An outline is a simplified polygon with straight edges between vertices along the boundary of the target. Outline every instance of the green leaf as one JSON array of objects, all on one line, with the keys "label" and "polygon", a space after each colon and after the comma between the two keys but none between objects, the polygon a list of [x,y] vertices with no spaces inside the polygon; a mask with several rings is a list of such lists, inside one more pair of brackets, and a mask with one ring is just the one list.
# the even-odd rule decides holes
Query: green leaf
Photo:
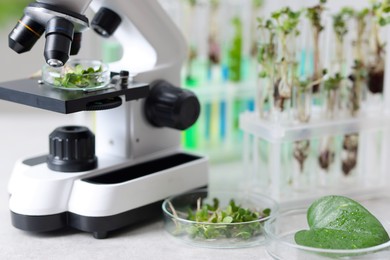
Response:
[{"label": "green leaf", "polygon": [[232,223],[233,222],[233,218],[230,216],[225,216],[227,217],[223,218],[222,222],[225,223]]},{"label": "green leaf", "polygon": [[266,78],[268,74],[267,73],[266,71],[261,71],[261,73],[260,71],[258,75],[259,77],[260,78]]},{"label": "green leaf", "polygon": [[300,231],[295,234],[295,240],[297,244],[311,247],[333,249],[352,249],[372,247],[389,241],[390,239],[386,231],[380,222],[370,212],[357,202],[342,196],[326,196],[316,201],[310,206],[307,214],[307,218],[310,230],[304,230]]},{"label": "green leaf", "polygon": [[267,208],[263,210],[263,214],[268,217],[269,215],[270,217],[271,209],[269,208]]}]

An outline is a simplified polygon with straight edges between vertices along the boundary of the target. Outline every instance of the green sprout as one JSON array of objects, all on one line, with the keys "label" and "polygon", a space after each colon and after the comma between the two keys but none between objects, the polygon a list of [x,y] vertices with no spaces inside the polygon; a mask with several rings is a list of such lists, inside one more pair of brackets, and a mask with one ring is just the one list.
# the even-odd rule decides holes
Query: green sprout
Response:
[{"label": "green sprout", "polygon": [[336,48],[335,51],[335,61],[334,59],[335,64],[334,64],[341,74],[342,72],[342,76],[345,76],[345,60],[346,62],[345,55],[343,49],[345,41],[345,36],[347,35],[349,27],[348,26],[348,21],[352,18],[354,14],[354,10],[353,9],[348,7],[344,7],[337,13],[333,16],[333,31],[335,35]]},{"label": "green sprout", "polygon": [[336,37],[339,42],[343,42],[344,38],[348,31],[348,27],[347,23],[348,19],[352,17],[354,13],[353,9],[348,7],[345,7],[341,9],[341,11],[333,16],[333,27]]},{"label": "green sprout", "polygon": [[321,0],[320,3],[312,7],[308,7],[306,10],[306,17],[310,20],[311,24],[315,29],[317,32],[321,32],[324,28],[324,27],[321,22],[321,18],[322,14],[325,9],[324,5],[326,2],[326,0]]},{"label": "green sprout", "polygon": [[78,64],[73,69],[69,69],[64,75],[56,78],[54,78],[54,85],[56,86],[68,88],[77,88],[96,87],[102,84],[100,73],[103,71],[102,66],[99,66],[96,70],[92,67],[86,68],[88,69],[83,69],[82,65]]},{"label": "green sprout", "polygon": [[262,79],[269,79],[260,81],[266,85],[259,92],[258,106],[261,118],[264,115],[263,110],[269,103],[271,94],[274,87],[273,79],[275,68],[275,62],[277,58],[276,51],[277,47],[276,42],[276,33],[274,25],[270,19],[265,20],[261,18],[257,18],[257,27],[259,31],[259,43],[257,46],[257,61],[260,66],[260,70],[257,76]]},{"label": "green sprout", "polygon": [[299,23],[300,13],[299,11],[296,12],[292,11],[289,7],[285,7],[277,11],[273,12],[271,16],[276,22],[277,26],[276,28],[282,36],[286,36],[293,33],[297,35],[300,33],[297,29],[298,23]]},{"label": "green sprout", "polygon": [[[314,48],[314,72],[312,76],[312,80],[315,81],[322,77],[321,72],[322,68],[320,62],[320,34],[324,30],[324,26],[322,23],[322,15],[325,9],[326,0],[321,0],[320,3],[312,7],[308,7],[305,11],[305,14],[311,25],[313,38]],[[313,85],[313,92],[318,92],[319,88],[319,84],[315,84],[317,85]]]},{"label": "green sprout", "polygon": [[279,38],[281,45],[281,56],[279,60],[280,64],[279,70],[281,75],[280,74],[280,79],[276,80],[277,83],[275,87],[274,95],[275,99],[275,103],[280,109],[282,111],[284,110],[285,102],[283,101],[290,99],[291,97],[292,90],[294,79],[289,78],[289,76],[296,77],[296,73],[295,71],[296,65],[296,61],[294,51],[288,48],[289,46],[294,44],[288,41],[288,37],[297,37],[300,33],[298,29],[298,26],[301,13],[300,11],[292,11],[289,7],[285,7],[281,9],[272,13],[271,17],[275,24],[275,30]]},{"label": "green sprout", "polygon": [[373,1],[372,0],[372,5],[371,10],[376,19],[378,24],[381,26],[385,26],[388,24],[390,24],[390,14],[389,16],[390,10],[390,0],[385,0],[381,2]]},{"label": "green sprout", "polygon": [[337,73],[332,77],[327,78],[324,82],[324,88],[326,91],[337,90],[339,88],[340,84],[344,78],[345,77],[342,77],[340,73]]},{"label": "green sprout", "polygon": [[362,90],[364,85],[367,78],[366,57],[364,47],[368,36],[366,32],[367,26],[367,19],[369,15],[369,8],[364,8],[358,11],[354,11],[353,17],[356,23],[356,39],[353,43],[355,51],[354,64],[352,67],[352,74],[350,77],[352,84],[352,88],[350,94],[350,104],[351,102],[350,111],[352,116],[355,116],[360,109],[361,90]]},{"label": "green sprout", "polygon": [[323,85],[326,92],[327,98],[326,97],[327,107],[327,115],[332,118],[334,115],[334,110],[336,106],[338,91],[340,88],[342,82],[345,78],[338,72],[333,75],[333,76],[329,77],[325,80],[324,81]]},{"label": "green sprout", "polygon": [[257,18],[258,28],[262,31],[261,38],[261,43],[258,49],[258,53],[257,58],[260,65],[262,69],[259,73],[259,77],[262,78],[270,77],[273,73],[273,64],[276,59],[276,49],[275,38],[276,34],[275,32],[275,28],[271,20],[264,20],[261,18]]},{"label": "green sprout", "polygon": [[[261,211],[252,210],[238,205],[232,198],[229,203],[225,208],[221,208],[219,200],[214,197],[212,204],[202,204],[201,198],[199,197],[196,210],[188,209],[187,216],[187,220],[197,222],[184,230],[189,236],[194,239],[198,238],[203,239],[232,238],[238,238],[246,240],[251,238],[261,233],[262,231],[262,224],[259,220],[269,217],[272,211],[268,208]],[[231,225],[235,223],[244,223],[248,222],[246,225]],[[174,207],[170,205],[172,212],[177,212],[171,207]],[[176,233],[180,234],[183,230],[180,230]],[[181,226],[176,226],[180,229],[181,229]],[[219,225],[212,225],[214,224],[221,224]]]},{"label": "green sprout", "polygon": [[355,51],[356,49],[355,59],[364,64],[365,63],[364,58],[363,50],[363,46],[365,39],[364,40],[365,33],[367,26],[367,18],[369,14],[369,8],[365,8],[359,11],[355,11],[353,17],[355,19],[357,26],[356,25],[357,34],[357,38],[355,44]]}]

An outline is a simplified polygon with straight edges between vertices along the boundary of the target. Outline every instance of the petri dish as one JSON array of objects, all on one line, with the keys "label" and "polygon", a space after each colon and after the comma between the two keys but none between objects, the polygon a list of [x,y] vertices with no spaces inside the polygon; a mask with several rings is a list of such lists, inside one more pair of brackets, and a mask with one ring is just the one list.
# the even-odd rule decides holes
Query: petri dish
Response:
[{"label": "petri dish", "polygon": [[50,67],[48,64],[44,65],[42,71],[42,79],[44,83],[58,89],[73,91],[91,91],[106,88],[110,86],[110,72],[106,64],[97,60],[82,60],[78,59],[68,61],[63,67],[57,68]]},{"label": "petri dish", "polygon": [[[164,222],[165,230],[174,237],[182,241],[187,244],[194,246],[212,248],[234,248],[251,247],[261,245],[265,243],[266,239],[264,231],[264,224],[268,221],[275,217],[278,211],[278,205],[273,199],[258,193],[230,192],[213,192],[211,193],[206,190],[199,190],[171,197],[165,200],[162,205],[164,216]],[[261,212],[266,209],[270,209],[270,214],[252,221],[233,223],[220,223],[200,222],[188,220],[188,210],[194,211],[198,206],[198,200],[202,198],[202,203],[207,203],[212,204],[213,198],[217,198],[220,202],[219,207],[224,210],[233,198],[236,204],[243,208],[258,212]]]}]

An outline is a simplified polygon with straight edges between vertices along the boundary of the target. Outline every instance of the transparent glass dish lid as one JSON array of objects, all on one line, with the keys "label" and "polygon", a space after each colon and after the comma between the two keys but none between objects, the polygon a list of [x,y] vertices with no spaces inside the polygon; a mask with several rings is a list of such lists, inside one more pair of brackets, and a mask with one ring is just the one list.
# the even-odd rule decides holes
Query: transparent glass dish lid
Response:
[{"label": "transparent glass dish lid", "polygon": [[[390,241],[379,245],[367,248],[346,250],[344,249],[336,249],[338,250],[316,248],[298,245],[294,239],[295,233],[301,230],[308,230],[307,217],[307,208],[297,208],[282,211],[278,216],[265,224],[265,232],[269,243],[265,246],[268,253],[273,259],[286,260],[293,260],[297,259],[302,260],[306,259],[311,260],[336,259],[390,259]],[[390,212],[386,213],[386,202],[389,206],[390,199],[385,200],[380,198],[376,199],[367,199],[357,200],[373,214],[382,224],[390,235]]]},{"label": "transparent glass dish lid", "polygon": [[110,81],[110,72],[107,65],[100,61],[96,60],[84,60],[76,59],[74,60],[70,60],[62,67],[57,68],[51,67],[47,64],[43,66],[42,73],[42,79],[44,83],[49,85],[55,88],[66,90],[77,91],[90,91],[104,88],[109,87]]},{"label": "transparent glass dish lid", "polygon": [[[228,192],[217,191],[213,192],[209,192],[206,190],[195,191],[171,197],[165,200],[162,205],[164,216],[164,220],[165,230],[175,238],[187,244],[194,246],[212,248],[235,248],[250,247],[264,244],[266,241],[264,230],[264,223],[275,217],[278,211],[278,206],[276,202],[270,198],[258,193]],[[192,219],[188,216],[191,214],[196,214],[197,210],[203,208],[206,204],[213,205],[214,199],[219,200],[219,206],[217,212],[222,215],[221,211],[225,211],[233,199],[235,204],[244,209],[248,209],[253,212],[259,212],[258,217],[249,221],[237,222],[225,222],[212,220],[217,215],[211,216],[216,211],[209,212],[208,221],[200,221],[198,218]],[[267,215],[262,215],[265,209],[269,210]]]}]

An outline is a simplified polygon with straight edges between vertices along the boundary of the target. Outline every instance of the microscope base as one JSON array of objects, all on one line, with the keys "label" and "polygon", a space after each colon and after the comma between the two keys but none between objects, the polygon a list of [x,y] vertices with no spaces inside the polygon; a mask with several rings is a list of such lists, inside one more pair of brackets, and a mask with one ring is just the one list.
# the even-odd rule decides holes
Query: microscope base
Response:
[{"label": "microscope base", "polygon": [[161,217],[162,213],[161,208],[162,200],[157,202],[135,209],[112,216],[102,217],[93,217],[83,216],[70,212],[66,212],[52,215],[42,216],[31,216],[18,214],[11,211],[11,218],[13,226],[19,229],[32,232],[46,232],[63,229],[67,227],[71,227],[84,232],[88,232],[93,234],[94,238],[99,239],[107,238],[110,231],[114,231],[127,226],[159,217]]},{"label": "microscope base", "polygon": [[[68,173],[51,171],[43,161],[43,157],[38,157],[22,161],[15,169],[10,187],[10,205],[12,224],[19,229],[34,232],[45,232],[57,230],[68,227],[91,233],[98,239],[106,238],[109,232],[143,221],[162,216],[161,202],[167,197],[207,186],[208,180],[208,162],[206,158],[184,153],[177,153],[168,156],[140,163],[125,166],[111,165],[106,162],[114,163],[113,159],[100,160],[100,168],[90,172]],[[118,165],[127,165],[123,162]]]}]

